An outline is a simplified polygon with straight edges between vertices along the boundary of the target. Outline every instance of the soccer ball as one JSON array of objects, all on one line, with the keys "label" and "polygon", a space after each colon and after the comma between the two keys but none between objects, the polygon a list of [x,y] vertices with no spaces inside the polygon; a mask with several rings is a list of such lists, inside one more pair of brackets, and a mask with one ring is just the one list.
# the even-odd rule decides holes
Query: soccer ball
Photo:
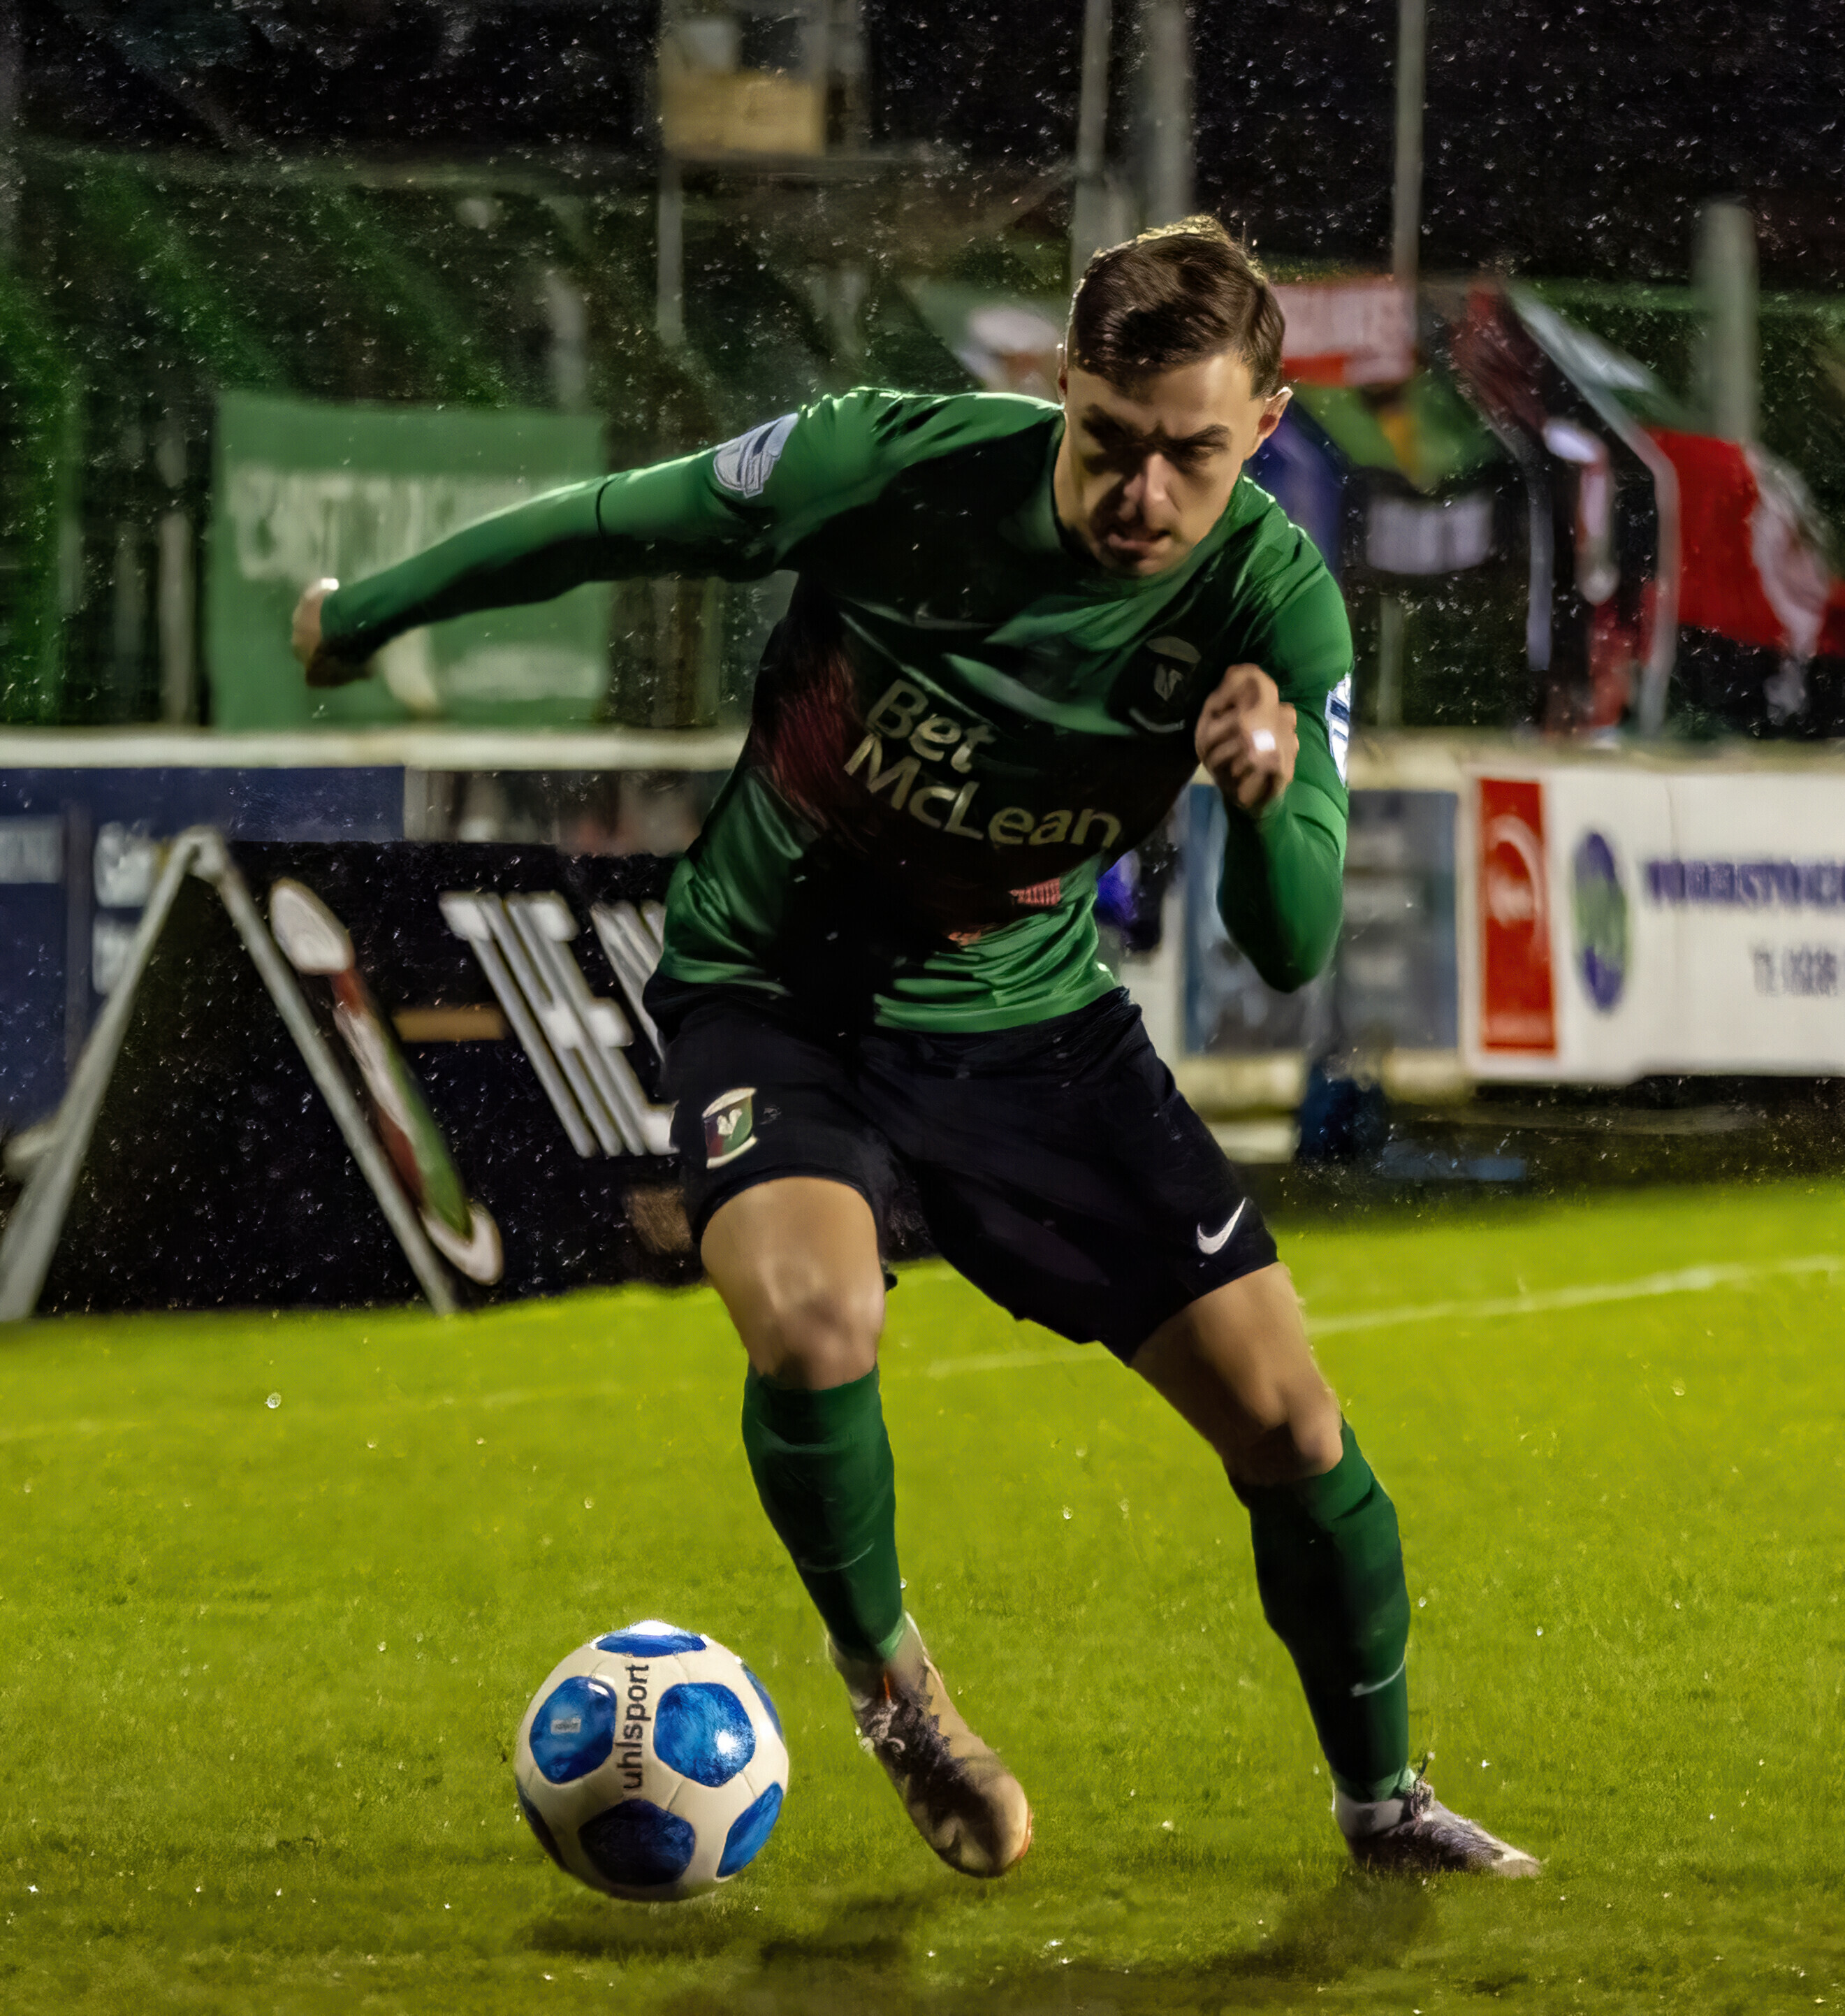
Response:
[{"label": "soccer ball", "polygon": [[603,1636],[567,1655],[545,1679],[523,1718],[514,1767],[520,1809],[540,1844],[559,1867],[595,1889],[639,1901],[671,1901],[708,1892],[746,1867],[766,1842],[786,1796],[789,1763],[779,1718],[765,1688],[736,1655],[708,1637],[651,1619]]}]

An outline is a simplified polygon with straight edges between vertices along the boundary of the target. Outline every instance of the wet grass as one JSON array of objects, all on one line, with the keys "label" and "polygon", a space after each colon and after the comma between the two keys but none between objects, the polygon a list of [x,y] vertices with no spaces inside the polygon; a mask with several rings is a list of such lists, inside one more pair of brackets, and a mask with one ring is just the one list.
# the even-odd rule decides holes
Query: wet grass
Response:
[{"label": "wet grass", "polygon": [[[1412,1596],[1414,1732],[1444,1798],[1548,1859],[1536,1883],[1380,1884],[1351,1874],[1326,1817],[1328,1790],[1287,1664],[1260,1622],[1240,1514],[1201,1449],[1118,1367],[1016,1327],[938,1268],[912,1269],[892,1299],[885,1375],[911,1601],[973,1717],[1020,1769],[1038,1806],[1034,1853],[1002,1884],[973,1885],[937,1867],[854,1744],[802,1597],[756,1509],[735,1435],[740,1370],[719,1308],[704,1292],[587,1296],[444,1323],[415,1313],[63,1320],[0,1341],[0,2004],[9,2011],[628,2009],[692,2012],[1095,2011],[1810,2008],[1845,1993],[1840,1689],[1845,1677],[1842,1275],[1784,1264],[1845,1249],[1845,1190],[1802,1183],[1284,1234],[1332,1377],[1401,1510]],[[795,1764],[789,1808],[758,1864],[713,1899],[675,1908],[613,1905],[561,1878],[516,1821],[506,1753],[524,1701],[557,1655],[595,1629],[653,1613],[709,1629],[747,1654],[778,1697]],[[1504,1313],[1520,1297],[1703,1266],[1760,1270],[1697,1288]],[[1444,1316],[1358,1328],[1343,1319],[1435,1304]]]}]

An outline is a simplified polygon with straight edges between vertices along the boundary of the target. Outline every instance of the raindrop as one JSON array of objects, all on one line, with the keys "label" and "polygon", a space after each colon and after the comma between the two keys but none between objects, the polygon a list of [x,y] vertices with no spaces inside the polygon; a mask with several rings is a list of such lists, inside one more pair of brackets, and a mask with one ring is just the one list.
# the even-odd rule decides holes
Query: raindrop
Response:
[{"label": "raindrop", "polygon": [[279,1391],[273,1391],[268,1395],[265,1404],[269,1409],[277,1409],[281,1403],[281,1396]]},{"label": "raindrop", "polygon": [[1072,1509],[1067,1506],[1063,1508],[1062,1516],[1065,1521],[1070,1521],[1073,1517]]}]

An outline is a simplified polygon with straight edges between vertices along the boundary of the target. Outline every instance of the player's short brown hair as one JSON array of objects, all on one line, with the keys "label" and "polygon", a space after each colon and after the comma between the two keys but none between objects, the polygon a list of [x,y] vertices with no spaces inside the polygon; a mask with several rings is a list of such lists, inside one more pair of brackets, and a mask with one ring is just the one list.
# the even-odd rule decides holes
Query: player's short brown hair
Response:
[{"label": "player's short brown hair", "polygon": [[1082,369],[1112,380],[1195,363],[1232,350],[1247,365],[1254,394],[1265,398],[1280,389],[1284,319],[1274,290],[1254,260],[1214,217],[1197,214],[1098,251],[1087,265],[1073,297],[1066,339],[1067,356]]}]

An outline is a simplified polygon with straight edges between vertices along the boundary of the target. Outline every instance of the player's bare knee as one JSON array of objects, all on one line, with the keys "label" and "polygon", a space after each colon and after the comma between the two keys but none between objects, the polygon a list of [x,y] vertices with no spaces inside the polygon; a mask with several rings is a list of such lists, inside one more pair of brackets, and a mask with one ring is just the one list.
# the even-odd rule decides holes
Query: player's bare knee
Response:
[{"label": "player's bare knee", "polygon": [[862,1377],[874,1368],[883,1316],[883,1279],[838,1280],[801,1272],[768,1283],[757,1308],[753,1335],[745,1337],[753,1363],[769,1375],[811,1388],[832,1387]]},{"label": "player's bare knee", "polygon": [[1336,1466],[1343,1453],[1340,1414],[1332,1395],[1323,1387],[1289,1394],[1271,1388],[1261,1395],[1246,1396],[1236,1432],[1217,1451],[1234,1485],[1260,1488],[1293,1483],[1328,1472]]},{"label": "player's bare knee", "polygon": [[1337,1402],[1329,1390],[1322,1385],[1290,1412],[1287,1431],[1300,1477],[1305,1478],[1323,1474],[1336,1467],[1343,1454],[1342,1417]]}]

